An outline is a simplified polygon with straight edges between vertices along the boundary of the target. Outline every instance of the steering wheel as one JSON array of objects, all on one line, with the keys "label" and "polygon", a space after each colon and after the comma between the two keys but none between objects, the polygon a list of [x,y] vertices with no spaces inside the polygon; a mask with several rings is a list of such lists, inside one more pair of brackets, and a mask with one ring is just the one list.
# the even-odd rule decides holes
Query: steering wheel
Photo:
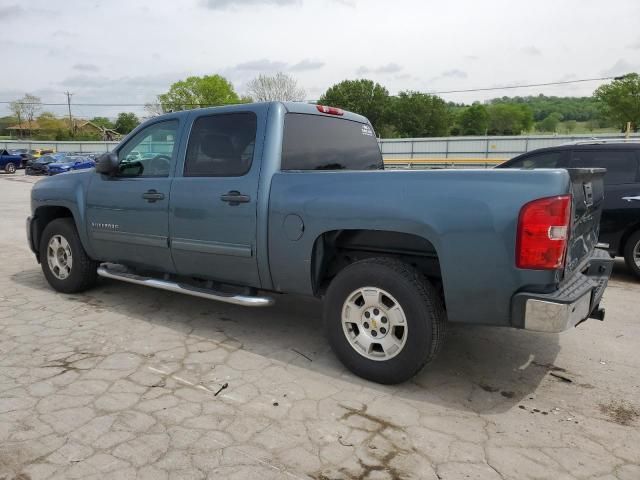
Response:
[{"label": "steering wheel", "polygon": [[171,157],[164,155],[157,155],[150,160],[148,168],[151,175],[168,175],[170,168]]}]

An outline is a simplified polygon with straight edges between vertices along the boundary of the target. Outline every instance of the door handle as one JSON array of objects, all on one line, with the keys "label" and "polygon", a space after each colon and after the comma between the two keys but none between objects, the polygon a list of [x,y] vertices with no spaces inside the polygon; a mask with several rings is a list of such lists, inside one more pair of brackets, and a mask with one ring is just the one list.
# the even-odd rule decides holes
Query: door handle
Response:
[{"label": "door handle", "polygon": [[622,200],[629,202],[636,200],[634,201],[640,201],[640,196],[631,196],[627,197],[622,197]]},{"label": "door handle", "polygon": [[153,203],[158,200],[163,200],[164,198],[164,194],[156,191],[155,189],[151,189],[146,192],[142,194],[142,198],[146,200],[150,203]]},{"label": "door handle", "polygon": [[239,191],[233,190],[225,194],[221,195],[220,199],[224,202],[228,203],[232,206],[236,206],[242,203],[246,203],[250,202],[250,196],[242,194]]}]

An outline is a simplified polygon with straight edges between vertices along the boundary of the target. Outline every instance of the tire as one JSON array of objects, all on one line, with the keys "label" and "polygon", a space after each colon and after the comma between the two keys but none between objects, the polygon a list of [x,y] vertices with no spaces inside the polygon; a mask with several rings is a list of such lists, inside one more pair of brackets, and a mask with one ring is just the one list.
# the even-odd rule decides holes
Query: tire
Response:
[{"label": "tire", "polygon": [[14,174],[16,171],[16,166],[14,163],[10,162],[6,164],[4,168],[5,172],[9,174]]},{"label": "tire", "polygon": [[631,235],[627,240],[624,247],[624,255],[625,261],[628,267],[635,276],[640,280],[640,229]]},{"label": "tire", "polygon": [[[87,290],[95,285],[97,277],[97,268],[99,263],[89,258],[83,247],[74,223],[71,218],[59,218],[50,222],[45,228],[41,238],[39,247],[41,266],[46,279],[52,288],[63,293],[77,293]],[[55,237],[57,244],[50,243]],[[50,255],[50,244],[51,251],[57,255]]]},{"label": "tire", "polygon": [[[362,260],[352,264],[340,271],[330,284],[325,299],[324,320],[327,337],[334,352],[348,369],[360,377],[383,384],[396,384],[408,380],[435,358],[441,347],[445,337],[446,317],[439,295],[427,278],[412,266],[392,258],[381,257]],[[382,300],[365,302],[362,290],[370,299],[377,298]],[[366,343],[373,342],[367,350]]]}]

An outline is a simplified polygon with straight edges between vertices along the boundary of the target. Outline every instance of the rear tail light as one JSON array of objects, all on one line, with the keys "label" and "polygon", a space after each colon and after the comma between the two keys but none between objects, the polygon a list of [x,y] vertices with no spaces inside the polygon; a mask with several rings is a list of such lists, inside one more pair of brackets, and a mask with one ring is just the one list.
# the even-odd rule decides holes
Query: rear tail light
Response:
[{"label": "rear tail light", "polygon": [[316,105],[318,111],[322,113],[341,116],[344,115],[344,111],[341,109],[334,107],[325,106],[321,105]]},{"label": "rear tail light", "polygon": [[516,246],[516,264],[518,268],[525,269],[547,270],[556,269],[563,267],[568,239],[571,208],[571,199],[569,195],[561,196],[538,199],[528,203],[521,209],[518,222]]}]

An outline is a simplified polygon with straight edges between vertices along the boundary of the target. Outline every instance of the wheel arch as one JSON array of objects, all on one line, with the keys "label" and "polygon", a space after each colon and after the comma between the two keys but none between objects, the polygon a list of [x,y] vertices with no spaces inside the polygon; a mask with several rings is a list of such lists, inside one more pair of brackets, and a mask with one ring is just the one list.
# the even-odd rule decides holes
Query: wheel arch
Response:
[{"label": "wheel arch", "polygon": [[640,221],[627,229],[622,236],[619,243],[618,254],[620,256],[624,256],[627,241],[631,236],[640,230]]},{"label": "wheel arch", "polygon": [[335,275],[344,268],[354,262],[365,258],[382,257],[396,258],[414,266],[432,281],[440,293],[446,309],[442,280],[442,271],[437,247],[428,238],[415,234],[398,231],[365,229],[349,229],[347,230],[328,230],[317,236],[313,244],[311,259],[311,283],[314,295],[322,295]]},{"label": "wheel arch", "polygon": [[39,253],[39,247],[42,235],[47,225],[57,218],[71,218],[75,225],[84,248],[88,251],[87,244],[83,235],[83,230],[79,228],[78,221],[72,210],[66,206],[54,205],[41,205],[36,208],[34,212],[32,227],[32,239],[34,250]]}]

